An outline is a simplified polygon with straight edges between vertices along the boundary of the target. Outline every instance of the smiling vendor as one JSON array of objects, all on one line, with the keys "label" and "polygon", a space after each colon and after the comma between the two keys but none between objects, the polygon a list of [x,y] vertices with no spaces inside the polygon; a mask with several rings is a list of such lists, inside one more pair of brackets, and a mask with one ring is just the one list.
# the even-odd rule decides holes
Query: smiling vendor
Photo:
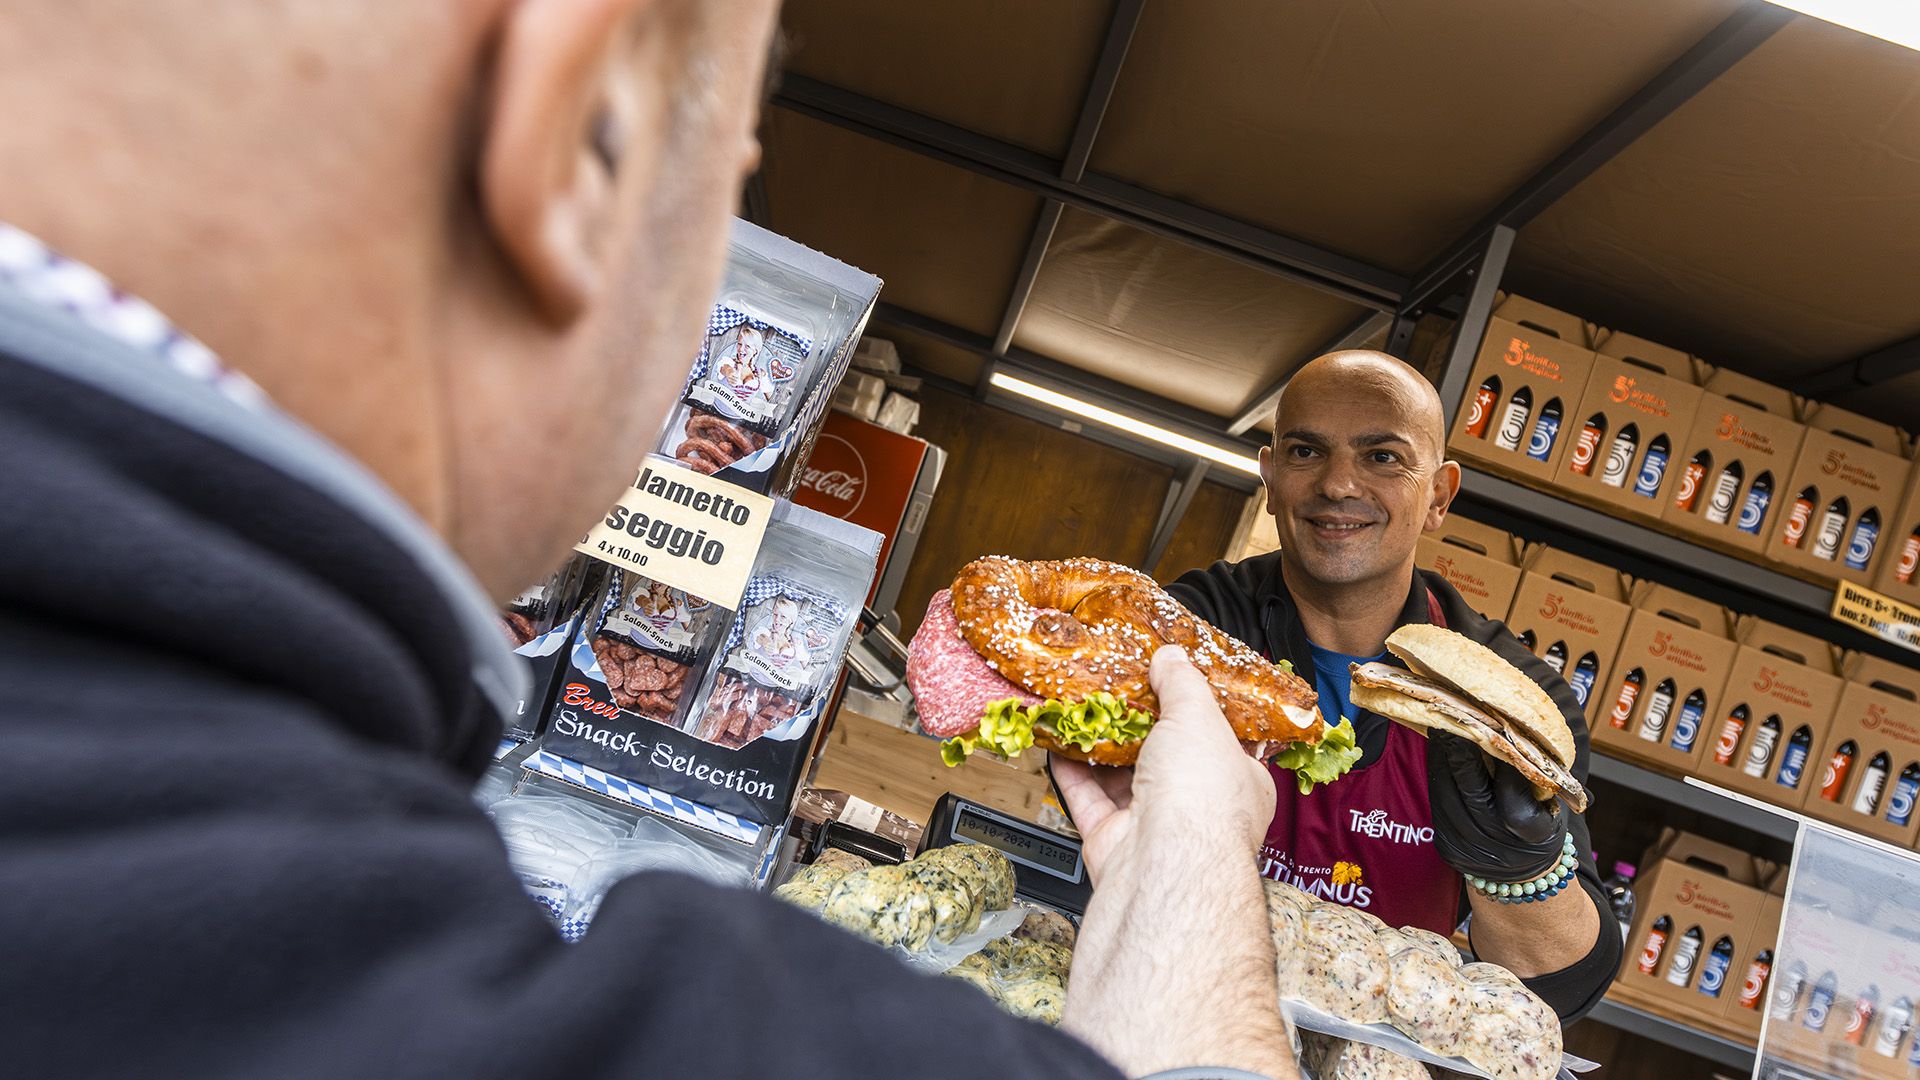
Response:
[{"label": "smiling vendor", "polygon": [[[1292,772],[1276,763],[1277,806],[1265,843],[1261,870],[1322,897],[1368,911],[1389,923],[1450,933],[1469,905],[1475,955],[1509,968],[1567,1021],[1597,1005],[1619,964],[1621,950],[1591,857],[1586,822],[1558,801],[1537,802],[1526,779],[1506,763],[1488,761],[1474,744],[1437,731],[1425,736],[1349,703],[1349,666],[1375,660],[1399,663],[1384,650],[1386,637],[1401,625],[1433,622],[1487,645],[1543,687],[1565,714],[1577,747],[1573,773],[1586,782],[1589,734],[1577,698],[1557,673],[1518,642],[1501,623],[1474,612],[1442,577],[1414,566],[1416,541],[1441,525],[1462,481],[1459,465],[1444,459],[1444,415],[1435,389],[1414,369],[1387,354],[1349,350],[1314,359],[1290,380],[1279,400],[1273,443],[1259,452],[1268,510],[1276,519],[1281,551],[1185,574],[1168,589],[1192,611],[1313,683],[1329,723],[1344,715],[1354,725],[1360,757],[1349,774],[1304,796]],[[1578,858],[1577,883],[1542,902],[1514,902],[1465,885],[1465,877],[1514,884],[1551,879],[1569,850]]]}]

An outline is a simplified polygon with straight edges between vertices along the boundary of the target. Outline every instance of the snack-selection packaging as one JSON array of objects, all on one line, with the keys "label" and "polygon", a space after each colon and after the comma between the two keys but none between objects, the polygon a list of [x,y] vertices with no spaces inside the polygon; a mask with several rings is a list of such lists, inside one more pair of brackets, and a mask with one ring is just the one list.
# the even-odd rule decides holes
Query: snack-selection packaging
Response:
[{"label": "snack-selection packaging", "polygon": [[1468,380],[1468,394],[1453,425],[1447,449],[1455,456],[1506,474],[1548,480],[1568,451],[1575,421],[1573,410],[1587,382],[1594,355],[1589,345],[1592,327],[1574,315],[1510,294],[1497,303]]},{"label": "snack-selection packaging", "polygon": [[1906,495],[1880,543],[1890,545],[1874,578],[1873,588],[1886,596],[1920,608],[1920,468],[1912,468]]},{"label": "snack-selection packaging", "polygon": [[1843,579],[1869,587],[1882,566],[1898,558],[1906,537],[1893,535],[1910,474],[1906,436],[1899,429],[1826,404],[1810,409],[1806,417],[1807,430],[1798,461],[1786,486],[1777,494],[1786,500],[1765,550],[1766,558],[1798,573],[1831,584]]},{"label": "snack-selection packaging", "polygon": [[1694,382],[1694,361],[1687,354],[1617,331],[1601,337],[1592,371],[1576,409],[1566,417],[1574,439],[1554,472],[1553,485],[1584,501],[1646,520],[1657,520],[1678,489],[1683,464],[1694,452],[1687,442],[1703,393]]},{"label": "snack-selection packaging", "polygon": [[1602,680],[1612,668],[1631,613],[1629,602],[1632,580],[1615,569],[1537,543],[1527,549],[1522,565],[1523,573],[1506,620],[1509,630],[1561,673],[1583,705],[1591,729],[1597,711]]},{"label": "snack-selection packaging", "polygon": [[923,731],[942,739],[942,760],[954,767],[979,749],[1012,760],[1031,747],[1110,767],[1133,765],[1159,708],[1148,674],[1152,655],[1167,644],[1183,647],[1205,680],[1236,736],[1253,755],[1292,770],[1303,794],[1344,774],[1359,757],[1350,722],[1327,726],[1317,712],[1315,692],[1284,663],[1271,663],[1239,641],[1195,617],[1143,572],[1092,557],[1040,562],[986,555],[963,566],[949,588],[936,593],[908,649],[906,677]]},{"label": "snack-selection packaging", "polygon": [[1803,813],[1896,845],[1912,847],[1920,830],[1920,720],[1920,670],[1856,652],[1848,657],[1845,668],[1847,682],[1841,692],[1824,744],[1816,746],[1809,766],[1817,775],[1800,807]]},{"label": "snack-selection packaging", "polygon": [[1706,600],[1644,580],[1634,588],[1632,613],[1614,666],[1599,690],[1590,730],[1592,741],[1614,754],[1649,763],[1674,773],[1695,773],[1713,738],[1710,727],[1721,708],[1721,693],[1738,646],[1731,636],[1732,622],[1727,610]]},{"label": "snack-selection packaging", "polygon": [[862,599],[870,588],[881,538],[877,533],[782,500],[776,503],[739,608],[732,612],[634,573],[620,573],[603,593],[596,618],[585,621],[575,636],[542,747],[554,754],[751,821],[772,825],[784,822],[834,692]]},{"label": "snack-selection packaging", "polygon": [[527,662],[530,672],[527,694],[518,704],[515,717],[508,723],[507,735],[517,739],[533,738],[543,730],[550,711],[554,681],[565,665],[566,645],[578,626],[589,598],[600,586],[602,570],[599,562],[577,554],[546,580],[525,590],[505,607],[501,616],[515,653]]},{"label": "snack-selection packaging", "polygon": [[1707,717],[1699,737],[1706,745],[1696,771],[1703,780],[1797,810],[1822,782],[1820,748],[1826,745],[1829,727],[1843,687],[1838,649],[1823,640],[1750,617],[1741,618],[1735,634],[1740,644],[1728,673],[1718,709]]},{"label": "snack-selection packaging", "polygon": [[764,494],[785,495],[792,489],[876,299],[881,280],[744,221],[735,220],[724,279],[682,391],[661,437],[658,451],[692,468]]},{"label": "snack-selection packaging", "polygon": [[1662,520],[1671,528],[1715,546],[1760,554],[1791,496],[1782,490],[1791,478],[1807,428],[1798,420],[1805,403],[1787,390],[1731,371],[1715,370],[1695,362],[1704,392],[1692,428],[1683,441],[1688,453],[1670,464],[1680,472],[1670,498],[1663,500]]},{"label": "snack-selection packaging", "polygon": [[1420,535],[1416,547],[1416,565],[1440,574],[1453,586],[1471,608],[1490,618],[1501,618],[1510,608],[1522,574],[1520,542],[1508,532],[1452,514],[1446,518],[1440,529]]},{"label": "snack-selection packaging", "polygon": [[1729,997],[1739,999],[1747,972],[1739,968],[1772,944],[1764,917],[1769,898],[1766,887],[1779,868],[1738,849],[1668,828],[1640,864],[1651,867],[1635,885],[1635,914],[1616,987],[1632,1002],[1646,1003],[1663,1013],[1714,1019],[1724,1016]]}]

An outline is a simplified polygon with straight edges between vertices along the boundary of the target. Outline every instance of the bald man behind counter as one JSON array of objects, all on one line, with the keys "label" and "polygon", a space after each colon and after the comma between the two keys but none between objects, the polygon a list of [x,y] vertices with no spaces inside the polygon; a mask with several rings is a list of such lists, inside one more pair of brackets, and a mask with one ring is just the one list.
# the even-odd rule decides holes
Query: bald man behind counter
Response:
[{"label": "bald man behind counter", "polygon": [[1075,788],[1098,881],[1067,1003],[1066,1034],[1006,1016],[972,986],[915,974],[871,945],[771,899],[656,872],[611,888],[585,941],[567,946],[510,870],[498,836],[468,797],[516,701],[515,671],[489,604],[547,573],[628,479],[681,379],[716,288],[730,212],[758,153],[752,132],[777,5],[771,0],[10,0],[0,18],[0,732],[15,768],[0,790],[0,989],[11,1077],[1099,1077],[1207,1064],[1291,1076],[1256,857],[1271,780],[1240,752],[1192,666],[1169,654],[1154,669],[1163,700],[1191,703],[1142,753],[1140,790],[1097,784]]},{"label": "bald man behind counter", "polygon": [[[1400,625],[1435,622],[1487,645],[1543,686],[1563,711],[1576,739],[1575,775],[1586,780],[1589,735],[1572,689],[1495,621],[1473,612],[1444,578],[1414,566],[1416,541],[1442,524],[1461,483],[1460,469],[1444,457],[1444,420],[1437,394],[1424,377],[1395,357],[1349,350],[1314,359],[1287,382],[1278,404],[1273,442],[1259,454],[1267,508],[1276,521],[1281,551],[1185,574],[1169,590],[1191,609],[1276,660],[1285,659],[1320,692],[1323,715],[1351,719],[1364,755],[1348,776],[1302,797],[1289,771],[1276,767],[1276,811],[1264,844],[1262,873],[1399,924],[1450,933],[1469,909],[1475,954],[1511,969],[1568,1021],[1598,1004],[1618,965],[1621,951],[1592,861],[1585,821],[1559,803],[1538,803],[1520,773],[1446,733],[1419,734],[1350,704],[1350,664],[1392,658],[1384,641]],[[1463,884],[1466,876],[1496,883],[1547,882],[1568,850],[1578,858],[1577,883],[1540,902],[1510,903]]]}]

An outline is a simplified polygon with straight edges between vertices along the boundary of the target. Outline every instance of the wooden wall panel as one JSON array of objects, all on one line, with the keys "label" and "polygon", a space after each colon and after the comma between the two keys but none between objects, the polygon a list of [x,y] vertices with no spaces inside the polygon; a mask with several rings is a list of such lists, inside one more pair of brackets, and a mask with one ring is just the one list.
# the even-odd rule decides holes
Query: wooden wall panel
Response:
[{"label": "wooden wall panel", "polygon": [[[1175,472],[1167,466],[955,394],[927,387],[920,392],[921,422],[914,433],[949,452],[948,463],[897,605],[905,633],[914,632],[932,594],[947,585],[961,566],[982,554],[1007,554],[1026,559],[1054,559],[1086,554],[1138,567],[1146,556],[1157,516]],[[1171,576],[1226,556],[1245,497],[1223,485],[1208,482],[1198,491],[1161,564]]]},{"label": "wooden wall panel", "polygon": [[1220,559],[1227,558],[1247,501],[1246,494],[1221,484],[1206,481],[1197,491],[1160,562],[1151,572],[1163,584],[1192,569],[1205,567]]},{"label": "wooden wall panel", "polygon": [[915,631],[933,593],[946,586],[964,563],[984,554],[1006,554],[1025,559],[1054,559],[1086,554],[1135,566],[1145,555],[1173,470],[1166,466],[957,395],[926,387],[918,394],[923,408],[916,435],[948,451],[950,456],[897,605],[906,634]]}]

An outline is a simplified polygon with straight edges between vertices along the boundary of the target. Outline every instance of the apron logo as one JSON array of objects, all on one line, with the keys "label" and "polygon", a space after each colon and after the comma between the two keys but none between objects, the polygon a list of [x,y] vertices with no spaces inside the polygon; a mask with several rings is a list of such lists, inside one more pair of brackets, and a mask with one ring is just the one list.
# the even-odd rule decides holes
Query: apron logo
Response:
[{"label": "apron logo", "polygon": [[1418,827],[1390,820],[1383,809],[1375,809],[1369,812],[1350,810],[1350,832],[1376,839],[1386,839],[1397,844],[1433,844],[1434,832],[1431,827]]}]

